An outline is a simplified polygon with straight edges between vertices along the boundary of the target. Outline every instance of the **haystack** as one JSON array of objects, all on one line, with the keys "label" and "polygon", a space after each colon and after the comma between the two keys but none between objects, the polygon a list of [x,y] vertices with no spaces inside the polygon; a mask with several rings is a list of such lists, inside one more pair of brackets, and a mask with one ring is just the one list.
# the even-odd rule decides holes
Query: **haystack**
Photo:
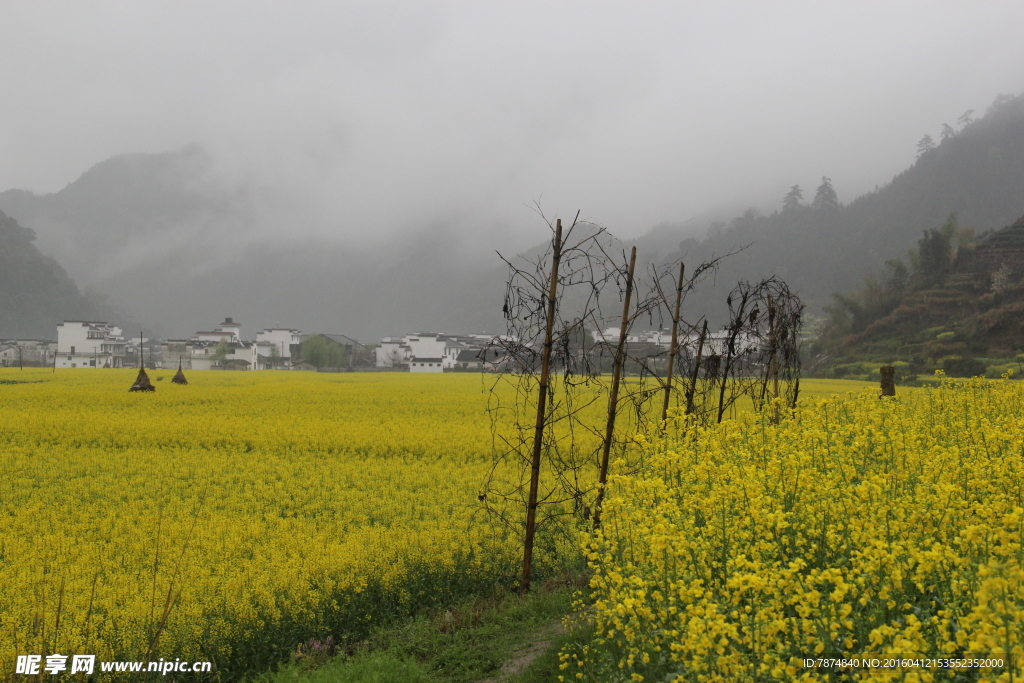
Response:
[{"label": "haystack", "polygon": [[129,389],[130,392],[143,391],[155,391],[155,386],[152,385],[144,368],[140,368],[140,371],[134,384]]},{"label": "haystack", "polygon": [[171,382],[175,384],[184,385],[188,384],[187,380],[183,374],[181,361],[179,358],[179,367],[176,374],[172,378]]}]

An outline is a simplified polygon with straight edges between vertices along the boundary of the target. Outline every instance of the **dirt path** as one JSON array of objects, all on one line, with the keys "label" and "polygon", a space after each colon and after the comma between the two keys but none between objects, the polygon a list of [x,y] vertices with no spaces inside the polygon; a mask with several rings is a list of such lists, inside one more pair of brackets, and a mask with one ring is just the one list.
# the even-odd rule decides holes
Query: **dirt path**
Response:
[{"label": "dirt path", "polygon": [[562,623],[556,623],[533,632],[526,641],[528,644],[514,653],[513,657],[504,663],[496,676],[479,681],[478,683],[501,683],[511,677],[525,670],[533,661],[550,647],[552,639],[565,631]]}]

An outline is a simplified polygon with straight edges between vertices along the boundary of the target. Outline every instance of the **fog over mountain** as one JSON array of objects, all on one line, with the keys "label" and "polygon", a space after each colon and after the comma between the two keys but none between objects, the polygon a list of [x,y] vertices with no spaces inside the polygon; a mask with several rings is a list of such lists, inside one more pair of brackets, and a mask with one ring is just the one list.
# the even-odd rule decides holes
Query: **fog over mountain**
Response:
[{"label": "fog over mountain", "polygon": [[513,5],[449,3],[246,4],[163,5],[6,3],[0,9],[0,23],[8,28],[0,56],[11,68],[0,73],[0,121],[9,132],[0,142],[0,208],[37,235],[37,247],[62,265],[81,288],[93,288],[139,321],[170,335],[185,335],[231,314],[252,330],[275,323],[372,337],[412,329],[500,329],[501,273],[494,249],[514,253],[545,238],[545,225],[529,207],[537,201],[550,216],[582,215],[667,256],[687,237],[701,237],[714,219],[729,221],[750,205],[770,214],[793,183],[810,192],[827,174],[845,203],[885,183],[914,162],[917,140],[972,108],[982,113],[997,93],[1024,92],[1024,46],[1017,37],[1024,5],[998,2],[979,6],[949,3],[587,4],[517,3]]}]

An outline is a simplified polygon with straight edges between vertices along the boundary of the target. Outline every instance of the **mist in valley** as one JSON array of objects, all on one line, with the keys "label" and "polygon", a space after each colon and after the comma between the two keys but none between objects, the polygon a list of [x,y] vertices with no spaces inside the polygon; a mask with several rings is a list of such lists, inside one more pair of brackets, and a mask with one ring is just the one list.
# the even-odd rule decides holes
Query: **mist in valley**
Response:
[{"label": "mist in valley", "polygon": [[[495,252],[520,253],[548,239],[546,217],[571,219],[578,211],[628,244],[637,243],[645,260],[705,257],[766,239],[773,248],[739,259],[721,282],[785,270],[799,294],[818,305],[875,264],[900,255],[934,216],[918,211],[879,208],[886,221],[902,221],[899,236],[865,246],[845,271],[831,267],[838,244],[856,252],[862,245],[824,237],[800,253],[808,272],[794,272],[774,222],[758,219],[782,210],[782,198],[798,183],[809,203],[827,175],[844,206],[879,189],[916,162],[917,142],[927,133],[939,140],[944,121],[953,124],[969,109],[980,119],[997,94],[1024,92],[1024,47],[1016,34],[1024,17],[1020,4],[7,4],[0,8],[9,38],[1,46],[0,210],[35,232],[35,245],[69,273],[95,309],[120,316],[166,337],[188,336],[230,315],[244,324],[243,335],[274,325],[343,333],[368,341],[409,331],[500,331],[505,270]],[[951,206],[974,217],[978,228],[1002,227],[1017,211],[1011,198],[995,212]],[[875,229],[899,233],[893,222]]]}]

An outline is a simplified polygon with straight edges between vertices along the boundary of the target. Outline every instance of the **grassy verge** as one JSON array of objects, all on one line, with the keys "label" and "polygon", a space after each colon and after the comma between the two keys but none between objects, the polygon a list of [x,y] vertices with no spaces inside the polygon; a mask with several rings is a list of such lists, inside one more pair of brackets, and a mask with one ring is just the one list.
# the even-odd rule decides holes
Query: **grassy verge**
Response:
[{"label": "grassy verge", "polygon": [[[504,592],[485,598],[477,598],[394,625],[375,630],[368,639],[342,652],[322,651],[318,654],[298,658],[278,670],[255,679],[255,683],[467,683],[485,680],[506,683],[538,683],[557,680],[558,651],[571,637],[560,628],[561,618],[571,612],[573,595],[586,583],[581,576],[546,583],[526,597]],[[521,671],[502,670],[502,666],[519,659]]]},{"label": "grassy verge", "polygon": [[552,639],[549,646],[525,669],[520,673],[507,679],[502,683],[558,683],[560,674],[566,674],[560,669],[561,661],[558,654],[573,642],[580,643],[586,642],[591,634],[571,633],[564,632]]}]

